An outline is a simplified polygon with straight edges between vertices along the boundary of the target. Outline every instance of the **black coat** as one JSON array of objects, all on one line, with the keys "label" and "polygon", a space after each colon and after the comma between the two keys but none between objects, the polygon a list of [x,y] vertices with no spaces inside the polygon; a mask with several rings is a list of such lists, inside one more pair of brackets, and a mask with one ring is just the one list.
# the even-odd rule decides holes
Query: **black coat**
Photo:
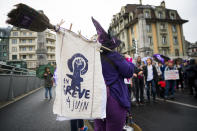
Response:
[{"label": "black coat", "polygon": [[[152,64],[153,68],[153,80],[156,81],[158,80],[158,74],[155,66],[153,65]],[[148,66],[145,66],[144,69],[143,74],[144,72],[145,79],[147,82],[148,70]]]}]

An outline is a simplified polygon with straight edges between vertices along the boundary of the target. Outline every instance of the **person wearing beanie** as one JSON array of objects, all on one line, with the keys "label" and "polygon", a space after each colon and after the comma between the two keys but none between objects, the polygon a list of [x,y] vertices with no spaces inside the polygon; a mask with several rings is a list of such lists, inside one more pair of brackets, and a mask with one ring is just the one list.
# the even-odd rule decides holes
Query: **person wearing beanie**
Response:
[{"label": "person wearing beanie", "polygon": [[[170,98],[174,99],[174,92],[176,84],[176,80],[166,80],[166,87],[165,94],[164,98],[166,99]],[[173,70],[177,70],[175,66],[174,65],[173,61],[171,60],[168,61],[168,65],[165,70],[166,71]],[[171,91],[171,97],[168,96],[170,96],[169,91],[170,89]]]}]

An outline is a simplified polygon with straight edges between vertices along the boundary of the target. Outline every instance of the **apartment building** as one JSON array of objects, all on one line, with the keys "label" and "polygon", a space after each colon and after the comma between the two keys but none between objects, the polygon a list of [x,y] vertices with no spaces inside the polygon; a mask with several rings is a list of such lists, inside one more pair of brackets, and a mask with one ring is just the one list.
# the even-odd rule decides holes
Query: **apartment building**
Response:
[{"label": "apartment building", "polygon": [[165,55],[172,57],[183,57],[187,55],[184,46],[185,43],[183,31],[183,27],[182,27],[184,23],[189,22],[181,18],[177,10],[171,9],[166,8],[164,0],[159,6],[148,5],[136,4],[129,4],[121,8],[120,12],[113,16],[113,18],[109,28],[109,32],[114,35],[118,37],[122,42],[122,43],[118,49],[119,52],[124,54],[125,53],[132,55],[136,54],[136,47],[137,45],[138,50],[137,54],[143,56],[150,56],[157,53]]},{"label": "apartment building", "polygon": [[[36,51],[38,49],[38,45],[37,40],[38,34],[39,33],[28,30],[15,27],[13,27],[10,34],[9,45],[9,60],[23,60],[27,62],[27,68],[30,69],[35,69],[37,66],[38,68],[38,61]],[[46,30],[45,33],[46,44],[47,50],[47,56],[48,62],[53,63],[55,63],[55,46],[56,36],[48,30]]]}]

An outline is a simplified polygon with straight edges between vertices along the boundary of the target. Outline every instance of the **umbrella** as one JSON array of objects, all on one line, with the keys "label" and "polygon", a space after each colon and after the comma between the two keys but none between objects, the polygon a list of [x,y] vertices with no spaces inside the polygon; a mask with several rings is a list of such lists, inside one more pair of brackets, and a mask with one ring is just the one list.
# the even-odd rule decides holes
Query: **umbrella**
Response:
[{"label": "umbrella", "polygon": [[153,57],[155,60],[156,61],[161,63],[164,64],[164,58],[162,58],[160,54],[154,54]]},{"label": "umbrella", "polygon": [[160,56],[165,60],[163,61],[167,61],[171,59],[170,58],[166,56],[162,55]]},{"label": "umbrella", "polygon": [[181,58],[178,58],[174,59],[174,61],[176,64],[178,60],[181,64],[183,61],[183,59]]},{"label": "umbrella", "polygon": [[147,64],[147,62],[146,62],[148,58],[151,58],[149,57],[145,57],[141,59],[144,63],[146,66]]},{"label": "umbrella", "polygon": [[55,26],[51,24],[48,18],[43,12],[44,11],[38,11],[32,8],[31,7],[21,3],[14,6],[16,6],[16,9],[11,10],[8,14],[8,20],[6,21],[7,23],[20,28],[23,28],[38,32],[42,32],[48,28],[49,29],[54,29]]},{"label": "umbrella", "polygon": [[45,68],[48,67],[49,68],[51,73],[54,74],[55,69],[54,66],[53,66],[49,64],[45,65],[42,65],[37,68],[36,72],[36,76],[40,78],[44,78],[44,76]]}]

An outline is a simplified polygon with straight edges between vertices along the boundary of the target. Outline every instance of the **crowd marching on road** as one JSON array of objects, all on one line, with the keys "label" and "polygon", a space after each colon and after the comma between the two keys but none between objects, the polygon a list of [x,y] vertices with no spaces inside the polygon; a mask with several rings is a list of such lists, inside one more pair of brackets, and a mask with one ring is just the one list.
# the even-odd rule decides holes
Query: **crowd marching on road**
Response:
[{"label": "crowd marching on road", "polygon": [[[143,105],[146,103],[150,103],[150,96],[152,96],[153,100],[153,102],[156,102],[156,97],[161,98],[165,99],[163,100],[170,99],[175,99],[174,93],[177,91],[185,92],[183,91],[189,91],[189,95],[191,95],[197,98],[197,60],[193,59],[188,60],[178,59],[171,60],[170,58],[166,59],[163,63],[159,61],[155,61],[154,57],[152,58],[150,57],[143,61],[142,60],[140,56],[138,56],[132,61],[135,65],[135,70],[132,78],[125,80],[125,84],[127,84],[129,91],[131,95],[131,101],[137,105]],[[169,79],[165,78],[165,73],[168,71],[177,71],[178,75],[177,76],[179,77],[173,79],[169,78]],[[127,55],[125,55],[126,59],[131,58]],[[147,99],[145,100],[145,95]],[[130,83],[127,82],[129,81]]]}]

